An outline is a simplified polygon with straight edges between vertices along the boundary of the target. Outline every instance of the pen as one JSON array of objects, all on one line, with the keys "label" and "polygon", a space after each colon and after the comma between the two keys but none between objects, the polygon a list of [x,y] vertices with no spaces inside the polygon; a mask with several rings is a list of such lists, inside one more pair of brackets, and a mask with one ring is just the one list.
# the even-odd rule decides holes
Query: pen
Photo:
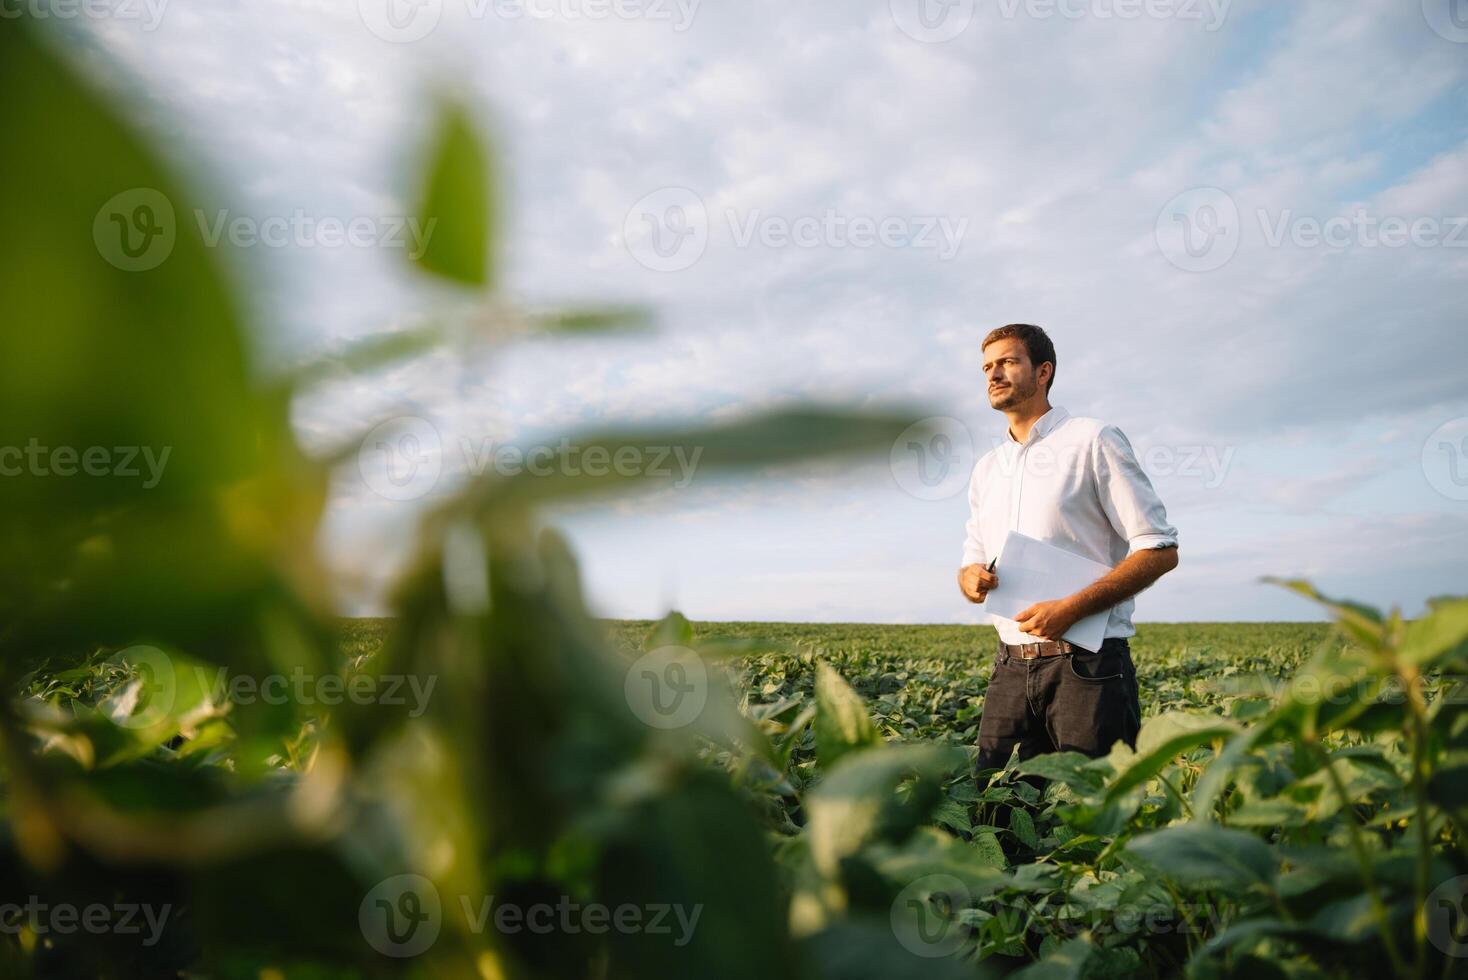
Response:
[{"label": "pen", "polygon": [[990,574],[994,571],[997,563],[997,555],[989,564],[987,570]]}]

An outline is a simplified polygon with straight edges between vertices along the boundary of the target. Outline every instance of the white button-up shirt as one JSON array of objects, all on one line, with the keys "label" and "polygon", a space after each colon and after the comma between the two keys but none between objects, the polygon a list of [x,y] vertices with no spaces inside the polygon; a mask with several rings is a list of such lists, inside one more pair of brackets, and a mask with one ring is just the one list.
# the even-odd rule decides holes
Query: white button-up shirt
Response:
[{"label": "white button-up shirt", "polygon": [[[1113,567],[1132,552],[1177,545],[1177,530],[1168,523],[1165,509],[1121,430],[1093,418],[1073,417],[1062,407],[1053,407],[1033,425],[1025,443],[1019,443],[1006,431],[1005,439],[976,462],[969,485],[970,514],[962,564],[987,564],[999,551],[1010,529]],[[1134,600],[1127,599],[1110,610],[1105,637],[1129,637],[1136,633],[1131,621]],[[1003,642],[1014,644],[1035,642],[1038,638],[1022,632],[1013,620],[990,614]]]}]

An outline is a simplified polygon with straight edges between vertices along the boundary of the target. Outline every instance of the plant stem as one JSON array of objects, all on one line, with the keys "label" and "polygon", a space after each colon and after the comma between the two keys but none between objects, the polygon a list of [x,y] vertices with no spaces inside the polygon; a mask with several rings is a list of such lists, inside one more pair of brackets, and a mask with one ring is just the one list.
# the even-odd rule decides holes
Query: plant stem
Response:
[{"label": "plant stem", "polygon": [[1329,779],[1347,816],[1346,823],[1352,846],[1384,945],[1397,975],[1403,977],[1411,975],[1392,934],[1389,914],[1376,883],[1370,855],[1366,848],[1359,825],[1354,817],[1354,808],[1347,794],[1344,784],[1334,766],[1334,760],[1317,741],[1312,739],[1308,744],[1320,757]]},{"label": "plant stem", "polygon": [[1168,778],[1165,773],[1159,773],[1158,777],[1162,783],[1178,800],[1189,819],[1192,819],[1194,815],[1192,807],[1186,798],[1172,783]]},{"label": "plant stem", "polygon": [[1421,674],[1414,666],[1408,666],[1399,673],[1408,695],[1407,699],[1412,723],[1412,761],[1411,784],[1416,807],[1417,854],[1414,881],[1415,906],[1413,920],[1415,947],[1414,958],[1416,975],[1420,977],[1425,974],[1427,954],[1427,912],[1426,905],[1430,873],[1431,845],[1429,838],[1427,775],[1428,726]]}]

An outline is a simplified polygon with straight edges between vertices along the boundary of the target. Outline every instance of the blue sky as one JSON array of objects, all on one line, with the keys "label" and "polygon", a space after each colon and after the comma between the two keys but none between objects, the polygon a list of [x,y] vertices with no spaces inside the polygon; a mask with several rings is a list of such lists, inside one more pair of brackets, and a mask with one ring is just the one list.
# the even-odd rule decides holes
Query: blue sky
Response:
[{"label": "blue sky", "polygon": [[[566,431],[628,422],[719,421],[813,397],[861,405],[916,404],[982,451],[1003,428],[983,397],[978,341],[990,327],[1017,320],[1044,324],[1060,350],[1054,402],[1119,425],[1143,455],[1181,536],[1181,567],[1138,600],[1138,621],[1314,618],[1309,604],[1256,582],[1260,575],[1308,575],[1326,590],[1418,611],[1426,596],[1462,591],[1468,556],[1468,322],[1468,35],[1447,18],[1449,1],[1282,2],[932,0],[922,21],[917,0],[852,3],[539,0],[518,18],[506,4],[429,0],[386,21],[386,0],[154,1],[159,16],[84,18],[69,36],[77,57],[110,85],[136,84],[140,119],[164,135],[177,158],[220,173],[205,207],[252,221],[296,214],[387,224],[411,210],[403,180],[430,119],[423,94],[437,84],[471,97],[495,138],[504,182],[506,290],[521,303],[603,300],[652,303],[659,329],[639,338],[535,342],[456,363],[439,356],[369,377],[343,378],[295,411],[305,444],[326,448],[392,415],[426,419],[441,475],[430,493],[390,500],[353,464],[338,474],[322,541],[348,611],[371,612],[418,514],[462,477],[462,440],[535,445]],[[693,618],[978,622],[953,585],[966,509],[961,490],[912,493],[913,473],[879,453],[868,463],[821,463],[718,480],[695,473],[688,486],[549,515],[576,543],[594,606],[606,615],[653,616],[675,603]],[[332,247],[300,239],[284,247],[247,246],[245,259],[269,274],[256,298],[270,328],[261,351],[277,365],[410,321],[445,302],[413,275],[398,246]],[[1416,230],[1404,244],[1383,242],[1381,221]],[[859,242],[861,223],[888,227],[887,241]],[[393,23],[426,31],[409,43]]]}]

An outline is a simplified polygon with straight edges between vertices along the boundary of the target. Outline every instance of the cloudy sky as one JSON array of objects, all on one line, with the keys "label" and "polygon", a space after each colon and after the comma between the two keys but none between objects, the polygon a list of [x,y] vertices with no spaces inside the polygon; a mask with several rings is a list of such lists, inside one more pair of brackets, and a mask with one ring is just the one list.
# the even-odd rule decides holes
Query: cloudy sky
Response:
[{"label": "cloudy sky", "polygon": [[[1315,618],[1309,604],[1257,582],[1261,574],[1307,575],[1327,590],[1417,612],[1426,596],[1464,590],[1468,551],[1468,22],[1458,0],[826,0],[173,0],[112,0],[69,22],[67,47],[108,86],[136,86],[138,113],[182,164],[215,172],[205,218],[293,228],[281,244],[235,243],[261,272],[262,356],[280,366],[443,308],[407,263],[412,163],[431,120],[426,93],[446,88],[473,102],[495,143],[504,209],[504,291],[521,304],[619,301],[656,307],[657,329],[633,338],[536,341],[467,358],[434,357],[370,376],[340,378],[296,409],[306,445],[327,448],[391,417],[410,417],[371,445],[420,453],[422,480],[356,460],[341,469],[321,543],[341,577],[344,609],[367,613],[418,513],[503,446],[554,447],[560,433],[607,425],[719,421],[811,398],[863,406],[913,405],[949,438],[852,461],[715,479],[697,471],[652,495],[550,514],[575,541],[595,608],[610,616],[654,616],[674,605],[696,619],[979,621],[956,591],[968,468],[1004,429],[983,395],[979,338],[1012,320],[1044,324],[1060,350],[1054,403],[1119,425],[1138,450],[1180,531],[1182,566],[1138,601],[1139,621]],[[359,243],[330,245],[329,221],[357,221]],[[57,19],[75,5],[36,0]]]}]

